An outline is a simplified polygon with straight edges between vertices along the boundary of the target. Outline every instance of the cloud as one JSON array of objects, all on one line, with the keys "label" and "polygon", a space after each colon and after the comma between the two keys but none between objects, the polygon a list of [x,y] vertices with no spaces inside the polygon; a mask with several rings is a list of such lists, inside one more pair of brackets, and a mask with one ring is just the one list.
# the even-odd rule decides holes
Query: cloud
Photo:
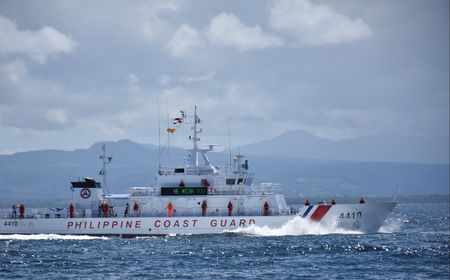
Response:
[{"label": "cloud", "polygon": [[60,109],[50,109],[45,111],[44,116],[49,122],[58,123],[56,124],[66,125],[69,121],[67,114],[64,110]]},{"label": "cloud", "polygon": [[30,131],[60,131],[66,128],[71,122],[64,110],[57,108],[45,110],[32,110],[32,105],[27,106],[14,106],[14,108],[7,108],[0,111],[0,124],[4,127],[9,127],[21,132]]},{"label": "cloud", "polygon": [[152,42],[157,40],[165,36],[166,32],[171,29],[170,28],[169,24],[164,20],[154,17],[156,18],[151,18],[146,20],[142,22],[141,29],[142,33],[144,37],[148,42]]},{"label": "cloud", "polygon": [[168,86],[170,83],[172,79],[172,77],[168,75],[163,75],[160,77],[159,84],[162,86]]},{"label": "cloud", "polygon": [[298,43],[308,45],[336,44],[364,39],[370,37],[372,32],[369,26],[360,18],[352,19],[336,11],[332,7],[322,4],[314,4],[307,0],[282,0],[273,3],[268,7],[270,24],[273,29],[289,36]]},{"label": "cloud", "polygon": [[233,14],[223,12],[211,19],[211,23],[207,31],[207,35],[211,43],[226,46],[231,46],[241,50],[264,49],[264,48],[275,47],[283,45],[283,39],[276,36],[264,33],[258,25],[254,26],[247,26],[237,17]]},{"label": "cloud", "polygon": [[181,24],[169,42],[166,48],[170,55],[176,57],[184,57],[190,54],[194,49],[203,46],[203,41],[199,33],[193,28],[186,24]]},{"label": "cloud", "polygon": [[128,83],[128,87],[131,92],[135,92],[139,90],[140,88],[139,83],[140,85],[140,80],[138,76],[132,73],[129,73],[127,77]]},{"label": "cloud", "polygon": [[28,66],[22,61],[18,60],[8,63],[0,64],[0,87],[1,91],[0,98],[0,126],[12,128],[19,131],[30,130],[38,131],[36,130],[54,131],[63,129],[71,123],[63,104],[67,98],[63,97],[64,88],[58,83],[48,80],[43,80],[30,77]]},{"label": "cloud", "polygon": [[[76,89],[68,87],[63,83],[53,78],[42,79],[39,75],[34,74],[30,66],[30,70],[22,60],[0,63],[0,129],[23,135],[38,134],[42,135],[69,134],[73,131],[91,131],[93,137],[103,134],[109,137],[126,137],[125,131],[133,130],[133,125],[138,125],[142,128],[144,123],[150,119],[146,114],[154,99],[149,88],[142,94],[140,78],[134,73],[127,74],[120,88],[106,86],[84,89]],[[144,116],[140,120],[134,114]],[[134,113],[123,113],[125,111]]]},{"label": "cloud", "polygon": [[145,39],[149,42],[154,42],[158,40],[166,38],[167,35],[172,29],[171,23],[162,17],[161,18],[161,13],[168,12],[176,12],[180,7],[179,3],[168,1],[152,1],[150,2],[141,3],[138,14],[143,16],[144,18],[141,23],[140,29]]},{"label": "cloud", "polygon": [[[230,123],[236,144],[267,139],[286,130],[304,128],[329,138],[346,137],[367,132],[396,131],[421,134],[448,134],[448,23],[448,2],[435,4],[413,3],[414,8],[405,10],[404,6],[394,1],[388,5],[375,2],[369,6],[351,1],[342,5],[329,1],[274,1],[248,9],[248,3],[204,5],[191,2],[143,1],[139,0],[108,5],[101,1],[88,5],[67,1],[58,1],[47,4],[31,1],[16,6],[0,1],[0,108],[1,149],[37,149],[47,147],[80,147],[101,139],[124,137],[143,142],[157,142],[157,100],[159,96],[164,118],[167,105],[175,114],[179,108],[188,110],[197,104],[207,131],[203,137],[222,136],[227,143],[227,119],[232,118]],[[82,46],[71,48],[55,42],[36,49],[49,61],[57,54],[58,62],[38,66],[30,60],[36,47],[8,37],[11,32],[19,38],[39,38],[39,42],[60,37],[78,40]],[[189,43],[188,36],[180,36],[182,44],[175,44],[175,34],[184,30],[189,34],[197,34],[204,46]],[[175,59],[170,55],[168,45],[173,40],[172,50],[187,59]],[[53,27],[57,36],[44,36],[45,25]],[[361,41],[372,33],[371,28],[378,33],[369,40]],[[326,44],[326,49],[314,46]],[[218,139],[208,143],[223,143]],[[351,45],[352,41],[365,43]],[[32,17],[26,11],[34,11]]]},{"label": "cloud", "polygon": [[212,81],[215,79],[216,73],[214,72],[209,72],[204,75],[198,76],[184,76],[180,77],[180,81],[184,82],[185,83],[191,83],[208,82]]},{"label": "cloud", "polygon": [[164,75],[160,77],[160,85],[164,86],[168,86],[172,84],[179,84],[181,83],[186,84],[190,84],[201,83],[210,82],[214,81],[216,77],[216,73],[213,71],[211,71],[204,74],[205,75],[193,76],[189,76],[173,77],[168,75]]},{"label": "cloud", "polygon": [[243,51],[286,46],[336,44],[364,39],[371,36],[372,32],[368,25],[360,18],[352,19],[338,12],[326,5],[315,5],[307,0],[281,0],[268,5],[269,16],[268,20],[272,29],[279,34],[275,35],[264,31],[259,25],[248,26],[232,13],[222,12],[211,19],[210,25],[206,27],[204,33],[200,33],[190,25],[181,24],[165,48],[172,57],[185,57],[192,53],[194,49],[205,45],[206,40],[212,45],[233,47]]},{"label": "cloud", "polygon": [[23,78],[27,75],[27,68],[24,62],[22,61],[13,61],[13,62],[6,64],[0,64],[0,74],[2,74],[2,76],[7,77],[8,80],[13,83],[20,83]]},{"label": "cloud", "polygon": [[18,30],[16,23],[5,17],[0,16],[0,55],[5,55],[19,53],[25,54],[29,56],[38,63],[45,63],[49,55],[60,53],[69,53],[74,51],[78,43],[68,35],[64,34],[52,27],[46,25],[37,31],[22,30]]}]

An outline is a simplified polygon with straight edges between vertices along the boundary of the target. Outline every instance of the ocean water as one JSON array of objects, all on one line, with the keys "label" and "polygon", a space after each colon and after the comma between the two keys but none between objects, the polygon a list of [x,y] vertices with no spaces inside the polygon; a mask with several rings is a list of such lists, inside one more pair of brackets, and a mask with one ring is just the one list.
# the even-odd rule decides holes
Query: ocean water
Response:
[{"label": "ocean water", "polygon": [[314,224],[292,224],[279,229],[253,228],[218,235],[150,237],[129,239],[82,236],[36,235],[0,235],[0,279],[68,279],[72,278],[95,279],[164,279],[168,278],[189,279],[300,279],[304,278],[327,279],[449,279],[449,204],[399,204],[378,234],[358,234],[353,232],[333,231],[318,227]]}]

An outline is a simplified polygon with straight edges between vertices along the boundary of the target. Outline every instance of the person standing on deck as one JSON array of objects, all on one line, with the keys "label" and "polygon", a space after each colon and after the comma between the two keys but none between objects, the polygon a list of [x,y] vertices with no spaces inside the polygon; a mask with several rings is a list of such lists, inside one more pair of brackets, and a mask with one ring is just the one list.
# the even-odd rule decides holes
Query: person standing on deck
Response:
[{"label": "person standing on deck", "polygon": [[24,218],[25,208],[24,204],[20,204],[19,209],[19,218],[22,219]]},{"label": "person standing on deck", "polygon": [[124,217],[128,217],[129,207],[129,203],[127,203],[126,206],[124,213]]},{"label": "person standing on deck", "polygon": [[17,208],[16,204],[13,204],[12,207],[12,218],[17,219]]},{"label": "person standing on deck", "polygon": [[140,211],[139,206],[137,202],[135,202],[133,208],[135,218],[136,217],[140,216]]},{"label": "person standing on deck", "polygon": [[202,203],[201,207],[202,211],[202,216],[205,216],[206,215],[207,205],[206,201],[205,199]]},{"label": "person standing on deck", "polygon": [[171,202],[169,202],[166,208],[167,208],[168,212],[168,217],[172,217],[173,216],[174,208]]},{"label": "person standing on deck", "polygon": [[108,217],[109,207],[109,205],[105,202],[104,201],[103,208],[103,213],[105,218]]},{"label": "person standing on deck", "polygon": [[269,214],[269,205],[267,201],[265,201],[263,208],[264,209],[263,214],[264,212],[264,216],[268,216]]},{"label": "person standing on deck", "polygon": [[228,209],[228,216],[232,216],[232,214],[233,206],[231,201],[230,200],[227,207]]},{"label": "person standing on deck", "polygon": [[74,205],[71,203],[69,206],[69,216],[70,218],[74,218]]}]

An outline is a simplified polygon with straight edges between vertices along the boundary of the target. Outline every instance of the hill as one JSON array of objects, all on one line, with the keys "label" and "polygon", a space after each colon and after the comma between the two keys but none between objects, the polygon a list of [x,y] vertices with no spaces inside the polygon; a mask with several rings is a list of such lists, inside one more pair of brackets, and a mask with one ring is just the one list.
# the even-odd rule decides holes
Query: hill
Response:
[{"label": "hill", "polygon": [[369,135],[336,141],[329,140],[321,138],[307,132],[300,130],[294,131],[289,131],[271,139],[240,147],[240,149],[251,155],[257,155],[290,157],[320,159],[361,161],[378,161],[420,163],[436,163],[449,164],[449,138],[428,138],[407,136],[388,133]]}]

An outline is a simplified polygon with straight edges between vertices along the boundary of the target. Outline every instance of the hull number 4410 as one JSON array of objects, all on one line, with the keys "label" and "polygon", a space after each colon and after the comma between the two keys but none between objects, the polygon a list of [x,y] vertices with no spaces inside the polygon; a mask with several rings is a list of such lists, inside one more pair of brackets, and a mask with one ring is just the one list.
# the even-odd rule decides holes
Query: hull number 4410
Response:
[{"label": "hull number 4410", "polygon": [[18,226],[18,221],[13,221],[9,220],[11,221],[6,221],[4,222],[4,226]]},{"label": "hull number 4410", "polygon": [[358,219],[362,217],[362,212],[348,212],[346,213],[341,213],[339,216],[340,219]]}]

